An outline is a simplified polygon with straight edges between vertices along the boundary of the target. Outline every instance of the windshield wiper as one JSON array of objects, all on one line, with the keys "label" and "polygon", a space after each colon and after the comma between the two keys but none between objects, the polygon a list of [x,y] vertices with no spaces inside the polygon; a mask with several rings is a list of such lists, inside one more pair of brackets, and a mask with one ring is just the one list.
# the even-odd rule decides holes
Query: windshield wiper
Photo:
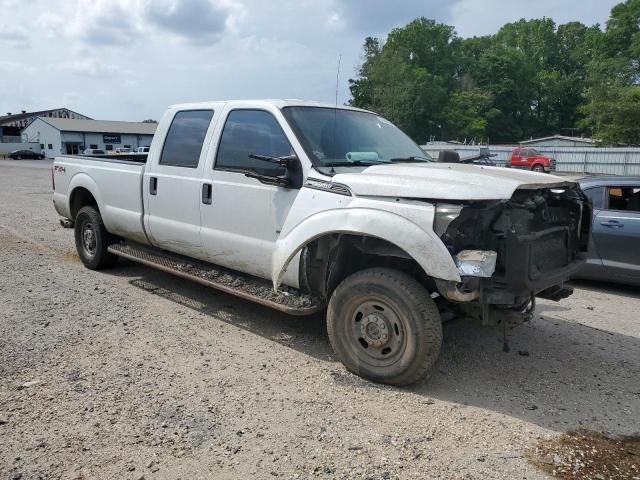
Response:
[{"label": "windshield wiper", "polygon": [[327,167],[356,166],[368,166],[377,165],[386,162],[380,161],[367,161],[355,160],[353,161],[341,161],[327,162],[323,162],[321,166],[323,167]]},{"label": "windshield wiper", "polygon": [[430,160],[426,158],[422,157],[408,156],[410,157],[401,157],[389,159],[388,161],[394,163],[420,163],[429,162]]}]

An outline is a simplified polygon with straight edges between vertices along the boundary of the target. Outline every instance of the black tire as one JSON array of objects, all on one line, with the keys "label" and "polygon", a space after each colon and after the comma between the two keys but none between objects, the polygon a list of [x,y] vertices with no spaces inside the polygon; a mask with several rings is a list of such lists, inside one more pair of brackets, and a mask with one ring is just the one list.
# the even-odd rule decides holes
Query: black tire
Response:
[{"label": "black tire", "polygon": [[329,303],[327,314],[327,326],[330,342],[335,353],[349,371],[374,382],[402,386],[411,384],[428,376],[440,353],[442,342],[442,324],[438,310],[426,289],[411,277],[399,271],[386,268],[370,268],[356,273],[346,278],[334,291]]},{"label": "black tire", "polygon": [[544,172],[544,168],[542,165],[538,164],[537,164],[532,167],[532,171],[541,173]]},{"label": "black tire", "polygon": [[85,206],[78,211],[75,220],[75,229],[74,233],[77,252],[83,264],[88,268],[94,270],[98,270],[108,268],[114,265],[119,257],[107,251],[108,246],[117,242],[117,238],[109,233],[104,226],[101,216],[97,209],[92,206]]}]

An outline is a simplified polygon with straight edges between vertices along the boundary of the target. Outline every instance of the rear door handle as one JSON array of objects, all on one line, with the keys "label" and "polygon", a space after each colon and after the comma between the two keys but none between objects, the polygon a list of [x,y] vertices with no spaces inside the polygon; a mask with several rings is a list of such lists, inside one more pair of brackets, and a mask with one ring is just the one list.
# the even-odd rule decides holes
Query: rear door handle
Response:
[{"label": "rear door handle", "polygon": [[601,225],[610,228],[620,228],[624,227],[624,224],[616,220],[607,220],[609,221],[601,222]]},{"label": "rear door handle", "polygon": [[149,191],[150,195],[156,195],[157,193],[157,177],[150,177],[149,186]]},{"label": "rear door handle", "polygon": [[208,205],[212,204],[212,184],[204,183],[203,182],[202,189],[202,203]]}]

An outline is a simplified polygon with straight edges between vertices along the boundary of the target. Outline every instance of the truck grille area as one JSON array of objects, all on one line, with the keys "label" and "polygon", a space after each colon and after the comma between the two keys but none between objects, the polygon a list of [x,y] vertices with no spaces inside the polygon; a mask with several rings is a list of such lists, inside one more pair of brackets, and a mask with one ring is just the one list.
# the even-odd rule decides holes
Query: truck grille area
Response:
[{"label": "truck grille area", "polygon": [[483,279],[483,289],[484,301],[493,304],[518,304],[536,293],[566,280],[582,262],[583,253],[587,251],[591,225],[591,203],[578,186],[571,185],[556,188],[524,189],[517,190],[509,201],[477,202],[464,207],[457,219],[451,222],[441,239],[453,255],[464,249],[494,250],[498,252],[495,274],[490,279]]},{"label": "truck grille area", "polygon": [[532,265],[535,269],[536,273],[543,274],[562,267],[567,264],[570,256],[567,247],[568,233],[566,229],[560,228],[540,238],[532,240],[530,245],[531,261]]}]

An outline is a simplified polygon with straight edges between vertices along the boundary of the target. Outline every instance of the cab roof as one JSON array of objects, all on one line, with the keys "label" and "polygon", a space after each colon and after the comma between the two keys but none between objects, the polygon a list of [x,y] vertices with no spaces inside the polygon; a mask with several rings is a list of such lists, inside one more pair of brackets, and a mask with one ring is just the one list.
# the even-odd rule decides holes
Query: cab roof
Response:
[{"label": "cab roof", "polygon": [[376,113],[370,111],[349,106],[343,105],[337,105],[329,103],[309,100],[295,99],[256,99],[254,100],[234,100],[216,101],[185,103],[172,105],[168,108],[181,110],[188,109],[201,109],[220,108],[229,104],[233,107],[242,108],[258,108],[268,106],[274,106],[280,109],[287,107],[306,107],[333,108],[371,113]]},{"label": "cab roof", "polygon": [[640,176],[629,176],[607,175],[602,175],[598,176],[590,176],[584,177],[578,180],[582,187],[591,186],[598,186],[617,185],[621,186],[632,185],[640,185]]}]

